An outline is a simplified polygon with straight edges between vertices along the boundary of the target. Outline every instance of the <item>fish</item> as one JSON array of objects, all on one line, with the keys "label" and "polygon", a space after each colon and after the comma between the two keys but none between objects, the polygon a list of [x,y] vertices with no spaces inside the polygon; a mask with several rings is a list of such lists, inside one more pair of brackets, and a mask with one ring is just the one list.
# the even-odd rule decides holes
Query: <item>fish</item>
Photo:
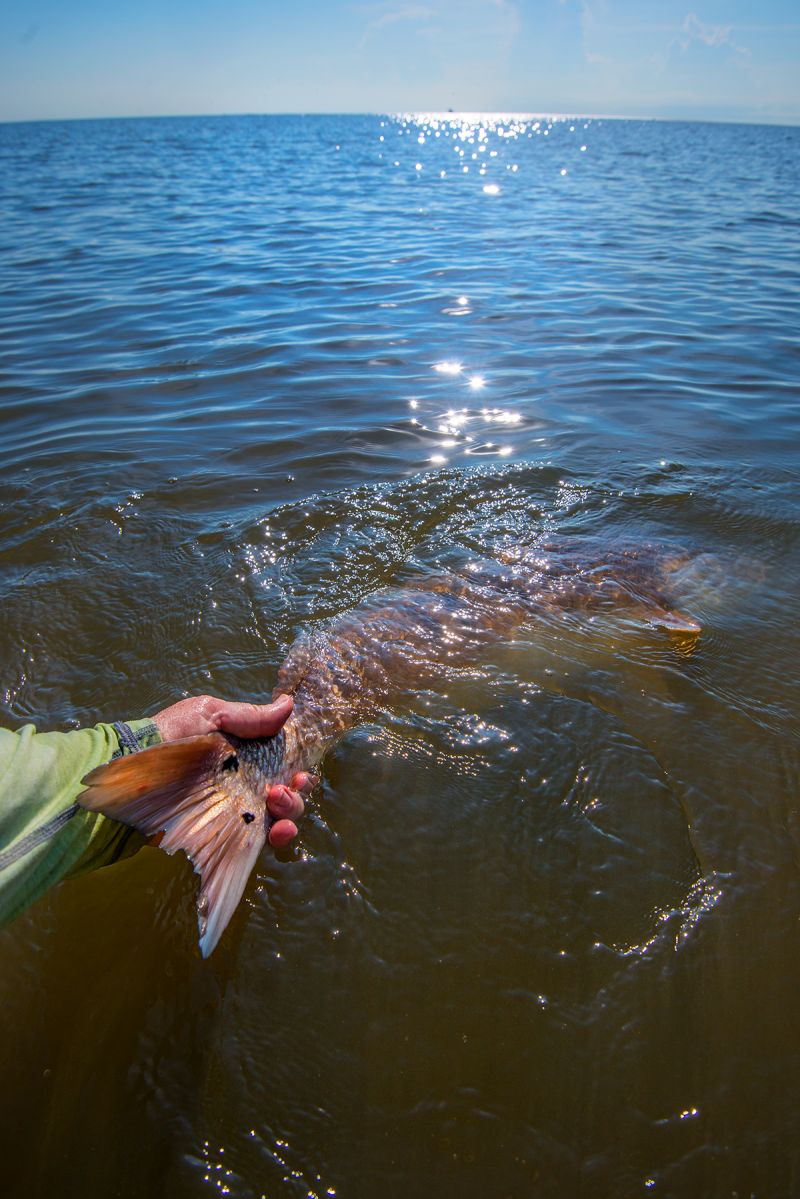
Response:
[{"label": "fish", "polygon": [[649,544],[588,551],[584,542],[579,551],[568,544],[547,544],[501,550],[491,559],[473,561],[454,571],[411,576],[402,587],[376,593],[316,631],[299,636],[279,669],[273,696],[293,695],[295,708],[281,730],[272,738],[242,739],[221,731],[168,742],[102,765],[86,776],[78,805],[135,828],[170,854],[183,850],[200,878],[197,900],[200,955],[211,955],[235,911],[267,838],[271,821],[265,798],[272,783],[287,783],[297,771],[312,771],[347,730],[374,719],[401,691],[435,684],[445,670],[471,663],[491,643],[509,639],[527,621],[569,611],[625,610],[630,616],[679,638],[691,651],[702,629],[697,621],[674,606],[674,580],[692,556],[687,551]]}]

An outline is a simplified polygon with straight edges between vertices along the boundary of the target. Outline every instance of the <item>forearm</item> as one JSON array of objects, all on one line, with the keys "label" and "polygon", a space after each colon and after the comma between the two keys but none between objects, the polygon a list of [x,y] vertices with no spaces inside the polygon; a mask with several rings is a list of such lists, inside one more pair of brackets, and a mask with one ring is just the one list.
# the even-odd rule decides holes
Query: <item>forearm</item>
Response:
[{"label": "forearm", "polygon": [[86,773],[120,753],[156,744],[162,739],[152,722],[139,720],[122,725],[103,724],[69,733],[37,733],[32,725],[15,732],[0,729],[0,924],[7,923],[58,881],[115,860],[121,855],[130,831],[100,815],[81,811],[70,814]]}]

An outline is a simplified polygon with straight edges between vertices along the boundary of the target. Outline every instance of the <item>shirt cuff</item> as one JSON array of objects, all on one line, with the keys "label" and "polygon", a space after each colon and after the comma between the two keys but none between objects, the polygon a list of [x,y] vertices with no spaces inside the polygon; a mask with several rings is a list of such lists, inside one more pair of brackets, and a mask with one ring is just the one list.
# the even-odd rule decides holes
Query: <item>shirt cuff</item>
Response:
[{"label": "shirt cuff", "polygon": [[115,753],[114,758],[127,754],[131,754],[161,743],[162,739],[157,726],[151,719],[146,718],[124,722],[113,722],[111,726],[117,736],[119,747]]}]

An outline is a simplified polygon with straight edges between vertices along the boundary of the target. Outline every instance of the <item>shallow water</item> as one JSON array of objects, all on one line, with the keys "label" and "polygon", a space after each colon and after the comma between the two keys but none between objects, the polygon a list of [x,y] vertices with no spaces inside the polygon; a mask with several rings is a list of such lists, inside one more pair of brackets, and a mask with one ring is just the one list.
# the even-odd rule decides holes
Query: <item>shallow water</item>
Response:
[{"label": "shallow water", "polygon": [[601,121],[467,120],[456,118],[235,118],[0,126],[0,701],[4,723],[59,727],[148,713],[187,693],[265,697],[293,637],[410,576],[552,537],[586,548],[648,539],[691,548],[679,602],[704,628],[694,649],[624,612],[540,621],[347,738],[328,759],[295,849],[263,858],[231,927],[209,963],[198,959],[191,870],[154,850],[59,888],[0,936],[0,1186],[8,1196],[255,1196],[792,1196],[800,1188],[798,983],[798,392],[800,133],[797,129]]}]

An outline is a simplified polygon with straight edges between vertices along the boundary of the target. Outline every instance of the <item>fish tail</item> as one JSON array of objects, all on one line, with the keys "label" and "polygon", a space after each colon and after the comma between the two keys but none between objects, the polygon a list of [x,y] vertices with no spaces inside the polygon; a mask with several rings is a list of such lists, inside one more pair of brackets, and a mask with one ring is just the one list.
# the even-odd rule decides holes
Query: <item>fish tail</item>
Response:
[{"label": "fish tail", "polygon": [[266,819],[245,820],[217,784],[219,767],[231,753],[231,743],[219,732],[169,742],[117,760],[94,770],[82,780],[87,788],[76,800],[82,806],[135,828],[150,838],[162,833],[159,847],[170,854],[183,849],[201,878],[197,902],[201,955],[206,958],[213,951],[240,899],[252,869],[267,837]]}]

